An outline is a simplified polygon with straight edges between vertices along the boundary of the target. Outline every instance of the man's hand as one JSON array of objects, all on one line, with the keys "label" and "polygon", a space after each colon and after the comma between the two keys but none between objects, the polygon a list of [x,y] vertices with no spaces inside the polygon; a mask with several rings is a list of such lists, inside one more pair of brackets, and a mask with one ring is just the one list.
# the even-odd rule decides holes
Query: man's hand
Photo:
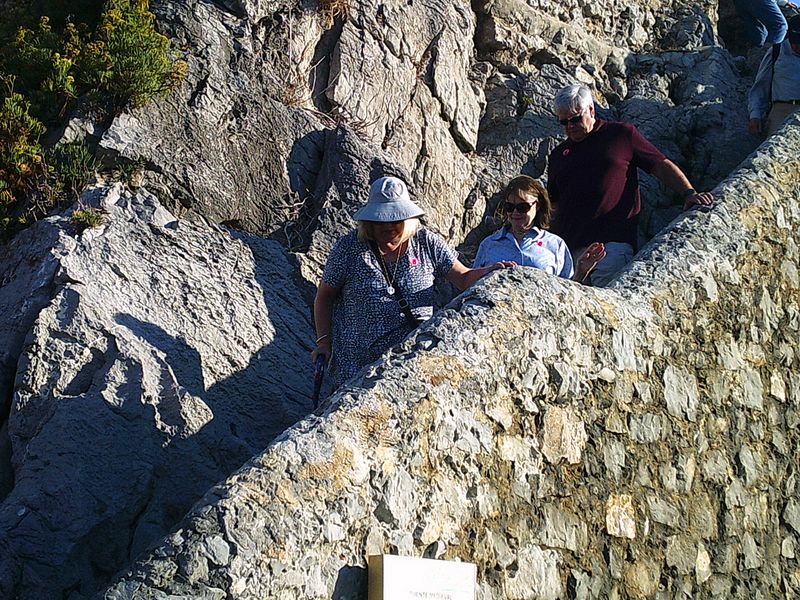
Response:
[{"label": "man's hand", "polygon": [[695,205],[706,206],[710,206],[713,202],[713,194],[709,192],[696,192],[686,196],[684,200],[684,204],[683,209],[686,210]]},{"label": "man's hand", "polygon": [[751,118],[748,122],[748,130],[751,135],[760,135],[762,131],[762,120],[759,118]]}]

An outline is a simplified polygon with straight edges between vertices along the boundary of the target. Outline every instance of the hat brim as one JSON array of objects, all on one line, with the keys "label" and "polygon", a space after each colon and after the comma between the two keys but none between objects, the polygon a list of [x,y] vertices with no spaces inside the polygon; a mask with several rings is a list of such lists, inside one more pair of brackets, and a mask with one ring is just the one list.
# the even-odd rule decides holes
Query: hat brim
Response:
[{"label": "hat brim", "polygon": [[378,205],[373,203],[369,203],[359,209],[354,215],[354,219],[358,221],[385,222],[394,222],[407,220],[407,219],[419,217],[425,214],[423,210],[411,201],[403,201],[401,202],[395,202]]}]

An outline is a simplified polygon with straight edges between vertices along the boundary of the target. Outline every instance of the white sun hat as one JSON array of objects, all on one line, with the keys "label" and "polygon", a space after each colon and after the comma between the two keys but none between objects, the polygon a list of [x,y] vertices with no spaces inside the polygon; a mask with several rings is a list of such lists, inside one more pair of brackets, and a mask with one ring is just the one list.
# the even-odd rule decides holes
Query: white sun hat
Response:
[{"label": "white sun hat", "polygon": [[367,204],[359,209],[354,215],[354,219],[358,221],[387,222],[402,221],[423,215],[424,211],[410,199],[409,193],[406,184],[401,179],[394,177],[381,177],[372,183]]}]

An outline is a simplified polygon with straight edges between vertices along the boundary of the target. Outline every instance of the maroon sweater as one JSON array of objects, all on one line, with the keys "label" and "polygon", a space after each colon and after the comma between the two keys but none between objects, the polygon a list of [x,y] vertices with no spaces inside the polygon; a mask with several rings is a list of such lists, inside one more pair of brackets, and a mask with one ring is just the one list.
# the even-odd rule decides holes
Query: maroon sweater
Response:
[{"label": "maroon sweater", "polygon": [[637,228],[640,200],[637,167],[649,173],[653,167],[665,159],[664,155],[654,146],[631,124],[610,122],[598,119],[591,133],[583,141],[575,142],[568,139],[557,146],[550,154],[548,168],[548,192],[557,209],[552,232],[562,237],[572,251],[595,242],[626,242],[637,248]]}]

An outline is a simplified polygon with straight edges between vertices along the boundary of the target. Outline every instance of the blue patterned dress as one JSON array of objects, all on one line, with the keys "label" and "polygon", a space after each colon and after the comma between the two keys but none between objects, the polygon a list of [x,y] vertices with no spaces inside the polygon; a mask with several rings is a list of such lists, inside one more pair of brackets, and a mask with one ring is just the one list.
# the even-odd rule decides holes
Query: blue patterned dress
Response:
[{"label": "blue patterned dress", "polygon": [[[386,350],[402,341],[413,330],[396,301],[387,290],[388,284],[379,264],[369,247],[354,231],[338,240],[331,252],[322,276],[323,281],[339,292],[333,306],[332,332],[334,381],[337,386],[353,376],[363,367],[377,360]],[[421,227],[408,242],[408,247],[397,263],[386,264],[404,298],[408,301],[414,316],[425,319],[433,315],[435,278],[447,276],[458,258],[456,252],[449,248],[442,237]]]}]

